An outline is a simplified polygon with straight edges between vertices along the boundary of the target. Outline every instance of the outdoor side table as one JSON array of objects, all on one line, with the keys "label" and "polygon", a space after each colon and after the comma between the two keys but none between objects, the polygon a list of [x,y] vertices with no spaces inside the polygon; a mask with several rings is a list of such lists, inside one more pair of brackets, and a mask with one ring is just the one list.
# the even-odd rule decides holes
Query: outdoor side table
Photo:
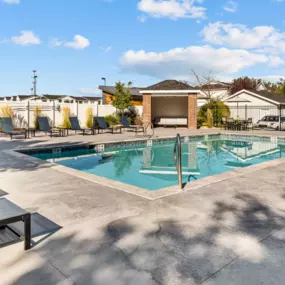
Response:
[{"label": "outdoor side table", "polygon": [[0,201],[0,227],[7,226],[12,223],[22,221],[24,222],[24,249],[26,250],[30,249],[31,243],[31,214],[5,198],[1,198]]},{"label": "outdoor side table", "polygon": [[27,129],[28,135],[28,137],[32,136],[30,137],[35,137],[36,131],[36,129],[34,128],[29,128]]}]

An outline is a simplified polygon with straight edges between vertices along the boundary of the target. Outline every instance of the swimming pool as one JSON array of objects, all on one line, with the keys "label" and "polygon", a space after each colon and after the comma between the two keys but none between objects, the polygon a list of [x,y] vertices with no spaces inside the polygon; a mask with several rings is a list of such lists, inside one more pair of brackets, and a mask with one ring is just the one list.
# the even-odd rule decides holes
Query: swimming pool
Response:
[{"label": "swimming pool", "polygon": [[[88,173],[118,181],[152,191],[171,186],[177,185],[177,174],[173,158],[174,140],[168,140],[157,142],[151,146],[144,144],[105,147],[103,151],[98,152],[98,149],[90,148],[84,148],[54,151],[33,154],[32,156],[74,169]],[[206,177],[244,167],[279,158],[284,156],[285,145],[269,138],[244,137],[229,137],[218,136],[210,138],[183,138],[182,149],[182,160],[183,182],[191,182]]]}]

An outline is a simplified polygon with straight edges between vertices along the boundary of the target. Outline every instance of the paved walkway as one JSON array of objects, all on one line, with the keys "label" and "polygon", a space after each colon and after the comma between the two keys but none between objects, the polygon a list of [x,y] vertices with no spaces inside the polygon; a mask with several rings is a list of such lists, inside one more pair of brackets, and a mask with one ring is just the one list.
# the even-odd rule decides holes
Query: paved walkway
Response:
[{"label": "paved walkway", "polygon": [[[92,137],[73,136],[66,138],[51,139],[42,137],[26,141],[16,140],[11,142],[7,139],[0,138],[0,188],[8,193],[7,198],[34,213],[35,231],[54,229],[54,233],[47,237],[42,235],[33,238],[35,244],[32,250],[23,253],[23,242],[0,248],[0,267],[1,285],[46,285],[50,284],[65,285],[75,284],[118,285],[132,284],[145,285],[151,284],[160,285],[186,284],[227,285],[284,284],[285,252],[285,163],[270,168],[257,171],[194,190],[151,201],[88,181],[53,169],[47,164],[38,165],[23,159],[13,157],[6,153],[5,149],[60,143],[77,143],[97,140],[124,139],[135,136],[132,132],[120,136],[104,135]],[[174,135],[176,130],[162,129],[157,132],[158,136]],[[188,134],[188,130],[178,130],[182,133]]]}]

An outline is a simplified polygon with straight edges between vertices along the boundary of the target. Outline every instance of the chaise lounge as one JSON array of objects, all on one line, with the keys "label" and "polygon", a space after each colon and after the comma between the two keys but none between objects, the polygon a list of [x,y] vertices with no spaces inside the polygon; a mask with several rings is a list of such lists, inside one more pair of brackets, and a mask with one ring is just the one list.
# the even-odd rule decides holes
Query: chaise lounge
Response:
[{"label": "chaise lounge", "polygon": [[130,125],[130,124],[126,117],[121,117],[120,119],[122,126],[123,129],[130,129],[134,130],[137,135],[137,132],[141,130],[143,132],[144,132],[144,128],[143,126],[135,125]]},{"label": "chaise lounge", "polygon": [[30,249],[31,243],[31,214],[18,206],[15,204],[4,198],[0,198],[0,228],[4,228],[8,226],[8,225],[16,222],[23,221],[24,223],[24,249],[26,250]]},{"label": "chaise lounge", "polygon": [[48,133],[49,133],[50,137],[53,137],[54,134],[60,136],[62,136],[63,132],[63,129],[59,128],[54,128],[50,126],[48,119],[48,117],[38,117],[39,128],[41,132]]},{"label": "chaise lounge", "polygon": [[83,136],[87,134],[88,132],[93,135],[95,134],[95,132],[94,128],[81,128],[78,118],[79,117],[74,116],[70,116],[72,117],[69,117],[69,119],[71,126],[71,130],[74,130],[75,132],[79,131],[83,133],[82,134]]},{"label": "chaise lounge", "polygon": [[17,129],[13,127],[12,119],[9,117],[2,117],[1,119],[0,117],[1,123],[1,129],[3,133],[9,135],[12,141],[13,137],[13,136],[17,136],[22,135],[27,139],[27,130],[25,129]]},{"label": "chaise lounge", "polygon": [[100,130],[107,130],[114,134],[114,131],[120,131],[118,132],[122,133],[122,126],[114,126],[112,127],[108,126],[107,122],[106,122],[104,117],[95,117],[94,116],[93,121],[94,130],[98,129],[98,135]]}]

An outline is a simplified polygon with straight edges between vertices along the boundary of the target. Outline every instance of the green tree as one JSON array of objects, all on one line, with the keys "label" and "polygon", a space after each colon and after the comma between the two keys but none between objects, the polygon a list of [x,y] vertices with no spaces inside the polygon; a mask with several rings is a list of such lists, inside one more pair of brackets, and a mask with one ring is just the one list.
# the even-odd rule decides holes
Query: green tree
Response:
[{"label": "green tree", "polygon": [[235,93],[244,89],[255,90],[258,85],[261,81],[260,79],[256,79],[247,77],[239,77],[241,78],[234,79],[231,85],[230,90],[230,94],[235,94]]},{"label": "green tree", "polygon": [[198,115],[198,127],[201,127],[202,125],[207,126],[210,128],[214,125],[219,125],[221,122],[223,117],[229,118],[230,114],[230,110],[228,106],[221,101],[214,99],[210,99],[208,103],[204,104],[199,110]]},{"label": "green tree", "polygon": [[281,77],[278,83],[277,82],[278,88],[277,93],[280,94],[285,94],[285,80],[282,78]]},{"label": "green tree", "polygon": [[119,82],[117,82],[115,87],[115,91],[114,98],[112,102],[112,104],[115,108],[119,110],[120,113],[123,113],[125,109],[126,109],[131,106],[132,106],[132,96],[130,90],[130,86],[131,88],[132,84],[133,83],[129,82],[126,88],[125,85],[126,84]]}]

